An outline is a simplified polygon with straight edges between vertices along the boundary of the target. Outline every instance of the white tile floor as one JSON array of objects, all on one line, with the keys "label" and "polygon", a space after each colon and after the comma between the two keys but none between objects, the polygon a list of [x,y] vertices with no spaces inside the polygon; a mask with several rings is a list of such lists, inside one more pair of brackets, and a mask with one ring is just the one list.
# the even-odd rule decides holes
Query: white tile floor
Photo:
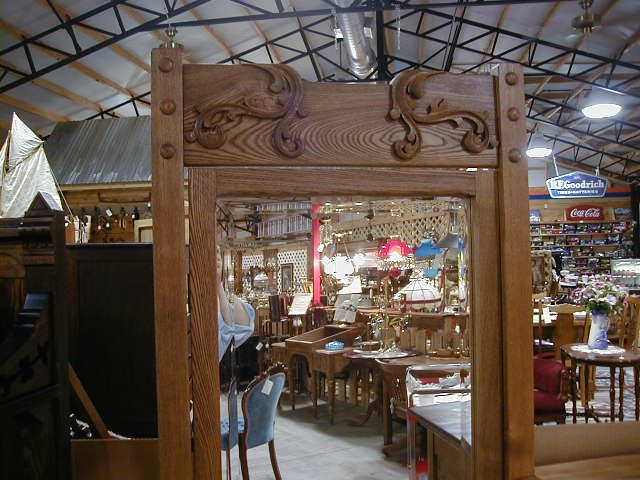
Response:
[{"label": "white tile floor", "polygon": [[[381,419],[374,416],[364,427],[355,427],[348,425],[347,420],[361,417],[364,411],[362,407],[357,407],[336,401],[336,414],[333,426],[328,423],[328,409],[325,403],[320,403],[318,419],[313,418],[313,409],[305,397],[297,398],[295,411],[291,411],[285,393],[282,410],[277,413],[275,438],[276,452],[281,473],[283,480],[333,480],[337,479],[354,480],[394,480],[407,478],[407,471],[404,464],[404,452],[397,457],[387,458],[381,453],[382,439]],[[269,458],[267,445],[248,450],[248,458],[251,480],[270,480],[274,478]],[[232,450],[232,479],[241,479],[237,447]],[[223,471],[226,471],[226,461],[223,453]]]}]

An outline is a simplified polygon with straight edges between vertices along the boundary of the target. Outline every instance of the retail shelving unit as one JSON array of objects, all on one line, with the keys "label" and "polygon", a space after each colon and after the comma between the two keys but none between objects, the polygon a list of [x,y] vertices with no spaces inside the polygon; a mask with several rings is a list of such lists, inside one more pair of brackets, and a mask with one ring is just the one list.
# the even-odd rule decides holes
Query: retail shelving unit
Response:
[{"label": "retail shelving unit", "polygon": [[577,273],[610,273],[610,260],[616,258],[623,258],[631,256],[632,240],[625,240],[624,235],[632,226],[632,222],[626,221],[600,221],[588,222],[567,221],[563,222],[532,222],[530,228],[531,246],[533,250],[545,249],[549,250],[564,249],[562,268]]}]

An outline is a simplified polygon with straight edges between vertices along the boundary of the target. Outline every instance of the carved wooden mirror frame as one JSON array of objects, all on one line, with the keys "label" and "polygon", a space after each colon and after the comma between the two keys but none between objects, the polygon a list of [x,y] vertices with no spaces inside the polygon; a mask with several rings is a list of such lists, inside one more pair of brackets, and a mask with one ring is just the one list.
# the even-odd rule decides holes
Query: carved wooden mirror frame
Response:
[{"label": "carved wooden mirror frame", "polygon": [[[396,78],[392,85],[320,83],[303,82],[291,67],[280,65],[183,65],[181,49],[155,49],[152,55],[154,274],[160,477],[164,479],[221,478],[220,462],[217,312],[215,289],[215,197],[273,195],[340,195],[397,196],[458,195],[471,198],[472,278],[472,311],[474,328],[473,467],[476,478],[518,478],[533,475],[533,396],[530,259],[529,250],[527,167],[523,151],[525,139],[523,76],[519,65],[501,64],[498,76],[436,74],[409,70]],[[187,287],[183,201],[183,167],[189,167],[190,225],[189,280]],[[193,430],[189,418],[189,399],[194,401]],[[186,306],[188,296],[191,312],[189,337]]]}]

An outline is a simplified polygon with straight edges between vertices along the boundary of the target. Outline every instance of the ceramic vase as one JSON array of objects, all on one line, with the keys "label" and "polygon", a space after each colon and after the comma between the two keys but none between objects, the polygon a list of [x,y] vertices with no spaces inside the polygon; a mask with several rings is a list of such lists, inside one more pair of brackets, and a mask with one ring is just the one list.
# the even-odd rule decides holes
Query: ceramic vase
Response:
[{"label": "ceramic vase", "polygon": [[596,349],[608,349],[608,339],[607,335],[611,320],[609,314],[604,312],[592,311],[591,314],[591,324],[588,342],[589,347]]}]

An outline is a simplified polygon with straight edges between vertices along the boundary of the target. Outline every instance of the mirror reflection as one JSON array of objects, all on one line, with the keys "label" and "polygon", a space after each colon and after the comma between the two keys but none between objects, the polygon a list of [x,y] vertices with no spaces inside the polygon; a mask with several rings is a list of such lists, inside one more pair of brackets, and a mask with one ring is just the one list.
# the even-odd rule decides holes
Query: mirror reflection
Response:
[{"label": "mirror reflection", "polygon": [[[314,198],[310,199],[218,198],[217,203],[221,319],[221,347],[223,385],[235,389],[233,381],[244,383],[276,363],[288,369],[280,405],[303,418],[308,407],[318,422],[344,423],[355,429],[375,423],[376,413],[382,416],[384,453],[409,452],[411,473],[417,476],[425,452],[415,446],[417,425],[408,424],[409,435],[393,433],[394,419],[406,428],[408,408],[431,408],[436,416],[444,415],[454,423],[458,441],[471,444],[471,367],[472,345],[469,288],[470,268],[469,201],[459,197],[397,198]],[[225,310],[237,313],[231,322],[226,320]],[[228,407],[228,398],[223,398],[223,416]]]}]

